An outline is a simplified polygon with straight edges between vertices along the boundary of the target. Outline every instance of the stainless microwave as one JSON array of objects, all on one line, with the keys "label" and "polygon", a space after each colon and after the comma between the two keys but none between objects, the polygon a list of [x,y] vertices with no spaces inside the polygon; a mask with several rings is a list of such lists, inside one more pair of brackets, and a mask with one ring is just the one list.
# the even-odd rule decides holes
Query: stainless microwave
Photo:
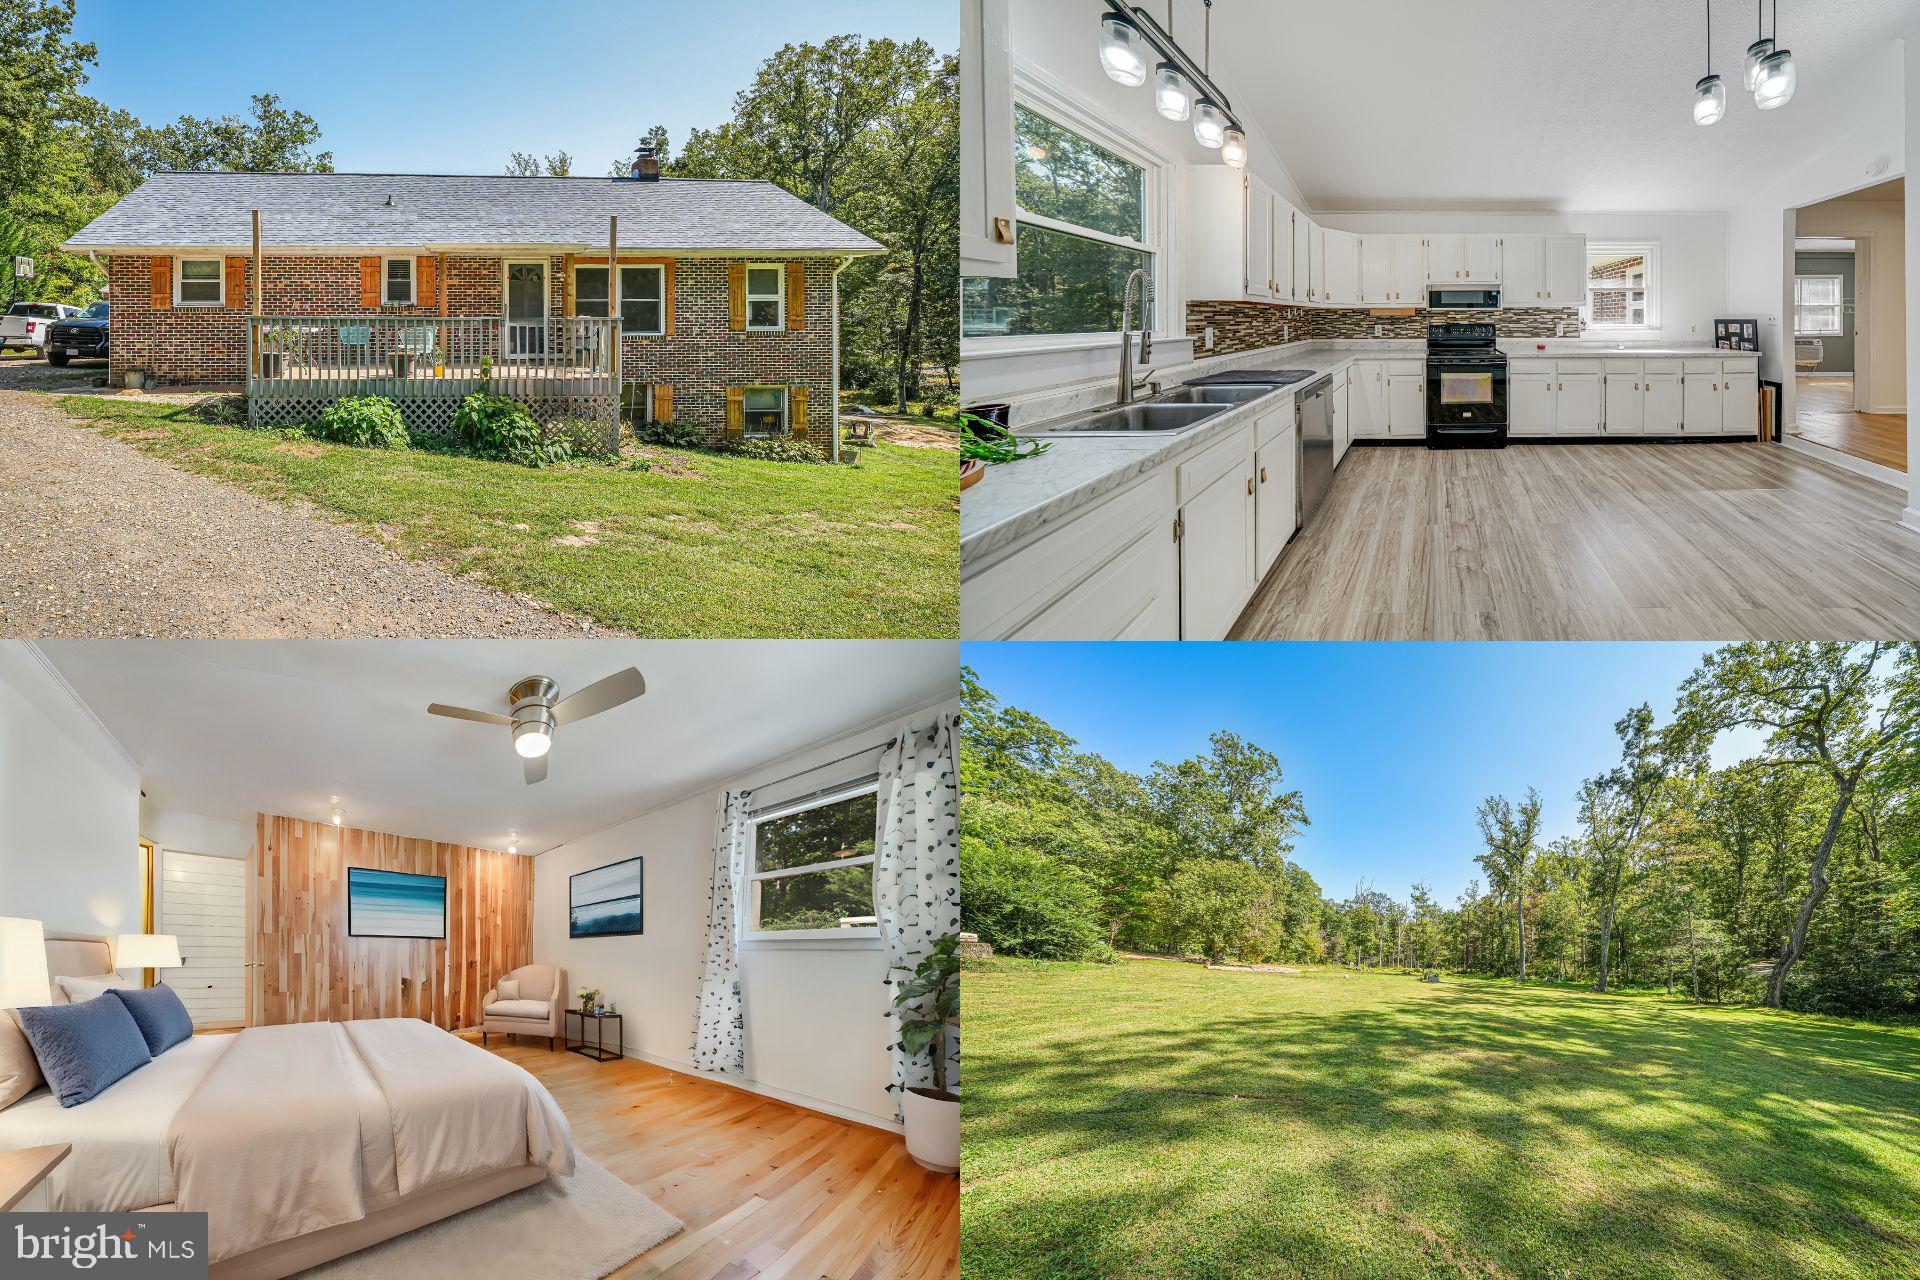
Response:
[{"label": "stainless microwave", "polygon": [[1428,310],[1495,310],[1501,307],[1501,291],[1497,288],[1431,287],[1429,291]]}]

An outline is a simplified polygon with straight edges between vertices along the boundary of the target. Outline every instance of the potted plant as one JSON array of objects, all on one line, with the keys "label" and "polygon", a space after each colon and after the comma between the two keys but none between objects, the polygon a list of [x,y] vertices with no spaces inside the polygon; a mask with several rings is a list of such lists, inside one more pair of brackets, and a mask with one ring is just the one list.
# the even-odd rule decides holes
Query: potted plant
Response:
[{"label": "potted plant", "polygon": [[600,995],[599,989],[594,988],[581,987],[576,995],[581,1003],[581,1010],[583,1014],[589,1014],[593,1012]]},{"label": "potted plant", "polygon": [[955,1173],[959,1167],[960,1121],[959,1097],[947,1088],[948,1028],[958,1021],[960,996],[958,934],[942,937],[916,967],[912,978],[895,998],[894,1005],[901,1024],[901,1044],[909,1055],[932,1052],[933,1087],[909,1087],[901,1098],[908,1152],[917,1163],[936,1172]]}]

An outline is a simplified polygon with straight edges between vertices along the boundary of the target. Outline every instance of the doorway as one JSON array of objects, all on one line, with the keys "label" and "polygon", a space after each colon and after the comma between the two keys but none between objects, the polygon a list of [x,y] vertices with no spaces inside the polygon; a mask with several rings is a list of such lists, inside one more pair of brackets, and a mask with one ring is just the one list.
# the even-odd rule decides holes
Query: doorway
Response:
[{"label": "doorway", "polygon": [[246,860],[161,848],[154,878],[154,912],[159,932],[177,937],[183,966],[157,975],[178,995],[189,1012],[196,1030],[244,1026],[247,1015],[246,914]]},{"label": "doorway", "polygon": [[548,266],[544,260],[516,260],[505,263],[505,282],[506,354],[510,356],[536,356],[544,353],[548,300],[546,276]]}]

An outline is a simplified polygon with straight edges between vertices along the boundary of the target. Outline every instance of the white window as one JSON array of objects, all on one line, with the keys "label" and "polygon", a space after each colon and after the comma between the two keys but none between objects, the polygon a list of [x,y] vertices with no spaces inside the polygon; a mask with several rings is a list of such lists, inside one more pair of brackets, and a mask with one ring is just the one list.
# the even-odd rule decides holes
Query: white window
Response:
[{"label": "white window", "polygon": [[748,910],[745,914],[747,934],[791,938],[849,938],[878,936],[873,903],[873,872],[877,826],[877,781],[869,779],[752,816]]},{"label": "white window", "polygon": [[224,262],[218,257],[182,258],[177,260],[175,278],[175,304],[185,306],[203,305],[216,306],[224,305]]},{"label": "white window", "polygon": [[1588,291],[1585,315],[1590,328],[1608,330],[1648,330],[1658,328],[1658,245],[1648,244],[1590,244],[1588,256]]},{"label": "white window", "polygon": [[1837,336],[1842,334],[1844,309],[1843,277],[1836,275],[1796,275],[1795,280],[1795,331],[1798,336]]},{"label": "white window", "polygon": [[382,299],[386,305],[411,305],[415,302],[414,260],[405,256],[385,259]]},{"label": "white window", "polygon": [[1117,333],[1126,279],[1137,268],[1155,278],[1158,249],[1149,213],[1155,169],[1111,146],[1026,105],[1016,103],[1014,148],[1018,263],[1017,277],[969,277],[962,282],[962,337]]},{"label": "white window", "polygon": [[[664,334],[664,267],[658,264],[622,266],[620,276],[622,333],[644,335]],[[608,314],[608,274],[605,266],[575,266],[575,315],[603,317]]]},{"label": "white window", "polygon": [[746,387],[743,392],[743,421],[744,433],[749,436],[779,436],[786,433],[786,389],[782,387]]},{"label": "white window", "polygon": [[746,329],[761,331],[784,329],[785,324],[784,313],[785,268],[778,264],[748,264],[746,271]]}]

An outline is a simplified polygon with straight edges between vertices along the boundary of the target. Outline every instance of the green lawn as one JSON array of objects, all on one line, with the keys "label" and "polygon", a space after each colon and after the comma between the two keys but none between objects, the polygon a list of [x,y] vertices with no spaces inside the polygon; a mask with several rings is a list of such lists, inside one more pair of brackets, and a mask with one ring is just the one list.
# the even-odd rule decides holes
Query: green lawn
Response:
[{"label": "green lawn", "polygon": [[968,1280],[1230,1280],[1276,1277],[1733,1278],[1753,1280],[1920,1276],[1920,1031],[1752,1009],[1699,1007],[1660,994],[1607,995],[1466,978],[1428,985],[1413,977],[1312,970],[1301,976],[1218,971],[1172,962],[1043,965],[997,960],[964,974],[963,1275]]},{"label": "green lawn", "polygon": [[536,471],[512,465],[424,453],[362,450],[200,422],[180,406],[70,395],[59,402],[69,414],[183,468],[281,499],[302,499],[365,531],[376,532],[399,551],[645,636],[952,637],[958,634],[958,475],[953,452],[882,445],[863,450],[859,467],[825,467],[734,458],[693,451],[654,450],[654,471],[589,466]]}]

